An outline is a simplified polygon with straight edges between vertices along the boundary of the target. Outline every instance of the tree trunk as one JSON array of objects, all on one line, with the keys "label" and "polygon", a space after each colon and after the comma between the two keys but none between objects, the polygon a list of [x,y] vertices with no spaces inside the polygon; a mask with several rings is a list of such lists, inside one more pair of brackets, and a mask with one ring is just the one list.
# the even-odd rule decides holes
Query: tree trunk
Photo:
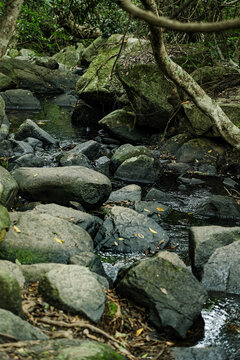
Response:
[{"label": "tree trunk", "polygon": [[[151,43],[155,59],[158,65],[161,69],[173,82],[179,86],[188,94],[199,109],[212,120],[213,124],[215,124],[223,138],[231,145],[240,151],[240,129],[234,125],[216,102],[209,97],[206,93],[188,73],[180,66],[171,60],[167,53],[164,42],[164,30],[161,28],[149,23],[150,34],[151,38]],[[155,0],[140,0],[144,6],[147,14],[150,10],[155,15],[159,15],[157,12],[157,8]],[[129,11],[133,16],[138,17],[134,11]]]},{"label": "tree trunk", "polygon": [[5,55],[9,42],[10,41],[15,29],[19,13],[20,12],[23,1],[24,0],[8,0],[5,5],[4,9],[3,14],[0,21],[0,59]]}]

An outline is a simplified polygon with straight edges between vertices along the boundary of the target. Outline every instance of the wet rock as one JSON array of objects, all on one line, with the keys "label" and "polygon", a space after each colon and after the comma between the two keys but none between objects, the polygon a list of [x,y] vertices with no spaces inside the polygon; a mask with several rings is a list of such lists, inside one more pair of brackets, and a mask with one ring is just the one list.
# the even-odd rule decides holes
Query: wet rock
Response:
[{"label": "wet rock", "polygon": [[33,149],[31,145],[27,142],[24,141],[10,140],[11,141],[14,154],[15,157],[22,156],[20,155],[27,154],[32,154],[34,150]]},{"label": "wet rock", "polygon": [[114,202],[129,201],[133,202],[134,201],[140,201],[141,199],[142,190],[140,186],[135,184],[131,184],[121,188],[118,190],[112,192],[109,197],[108,202]]},{"label": "wet rock", "polygon": [[233,227],[211,226],[195,226],[190,228],[189,249],[192,268],[194,273],[200,277],[201,277],[204,264],[205,264],[217,248],[225,246],[230,244],[240,239],[240,227]]},{"label": "wet rock", "polygon": [[5,269],[0,268],[0,291],[1,295],[0,300],[0,309],[3,309],[8,310],[16,314],[17,315],[21,315],[22,313],[22,303],[20,287],[18,282],[16,278],[10,272]]},{"label": "wet rock", "polygon": [[153,157],[153,152],[144,146],[134,146],[130,144],[124,144],[117,149],[113,155],[111,159],[111,165],[115,171],[125,160],[142,155],[147,155],[145,156]]},{"label": "wet rock", "polygon": [[9,261],[4,260],[0,260],[0,270],[3,270],[11,273],[18,282],[20,288],[24,288],[23,287],[25,283],[25,279],[20,266],[19,265]]},{"label": "wet rock", "polygon": [[174,348],[172,349],[172,353],[175,359],[178,360],[229,360],[229,356],[226,353],[224,349],[219,346],[207,346],[205,347],[193,347],[195,348],[187,347],[182,347]]},{"label": "wet rock", "polygon": [[110,164],[110,160],[107,156],[103,156],[95,160],[95,170],[107,176],[108,177],[110,172],[109,170]]},{"label": "wet rock", "polygon": [[13,156],[14,155],[11,142],[9,141],[11,140],[7,140],[5,139],[0,141],[0,157],[3,158],[7,158],[7,159]]},{"label": "wet rock", "polygon": [[40,110],[41,108],[40,101],[30,92],[32,91],[21,89],[13,89],[11,90],[7,90],[4,92],[0,93],[5,102],[6,108],[9,109],[13,109],[32,110]]},{"label": "wet rock", "polygon": [[219,155],[224,153],[224,148],[216,144],[209,139],[197,138],[198,139],[193,139],[183,144],[177,152],[176,155],[177,162],[190,163],[211,163],[216,162]]},{"label": "wet rock", "polygon": [[168,203],[168,202],[172,201],[172,196],[162,191],[155,188],[151,188],[147,194],[146,193],[145,200],[150,201],[158,201],[164,203]]},{"label": "wet rock", "polygon": [[108,197],[111,191],[111,182],[107,177],[93,170],[79,166],[72,166],[70,172],[68,167],[46,168],[20,168],[11,173],[19,185],[20,190],[24,197],[26,197],[32,200],[50,202],[56,203],[64,205],[69,203],[69,201],[75,201],[80,202],[85,208],[93,208],[103,203]]},{"label": "wet rock", "polygon": [[62,206],[55,204],[40,204],[35,207],[34,212],[36,212],[50,215],[70,222],[71,223],[79,226],[85,230],[93,237],[94,237],[99,228],[102,223],[101,219],[95,216],[89,214],[85,212]]},{"label": "wet rock", "polygon": [[198,206],[195,212],[196,215],[201,215],[202,217],[209,218],[232,219],[236,219],[234,220],[240,219],[240,207],[235,200],[226,196],[218,195],[212,195],[211,197],[207,199],[202,201]]},{"label": "wet rock", "polygon": [[10,209],[13,205],[16,196],[18,191],[18,185],[14,178],[12,176],[4,167],[0,166],[0,203]]},{"label": "wet rock", "polygon": [[59,162],[61,166],[83,166],[88,168],[92,168],[90,161],[87,156],[82,153],[75,151],[69,150],[71,151],[67,152],[61,156]]},{"label": "wet rock", "polygon": [[81,153],[88,157],[91,160],[98,157],[99,154],[101,149],[101,146],[97,141],[91,140],[88,141],[78,145],[68,152],[72,154],[77,153]]},{"label": "wet rock", "polygon": [[139,213],[141,213],[151,218],[157,222],[162,222],[162,220],[170,214],[172,209],[170,205],[165,205],[156,201],[136,201],[134,207],[135,205],[135,210]]},{"label": "wet rock", "polygon": [[165,144],[163,144],[162,149],[162,151],[167,153],[171,155],[176,155],[177,152],[182,145],[187,142],[192,138],[192,135],[188,133],[183,133],[174,136],[167,140]]},{"label": "wet rock", "polygon": [[202,285],[209,291],[217,291],[232,294],[240,295],[240,285],[239,281],[240,273],[240,241],[236,241],[226,246],[221,247],[215,250],[211,256],[208,261],[204,266],[202,281]]},{"label": "wet rock", "polygon": [[39,288],[45,299],[51,303],[67,311],[77,314],[85,315],[94,322],[98,322],[102,316],[105,306],[106,296],[102,287],[96,277],[97,275],[86,268],[78,265],[63,265],[52,270],[44,275],[39,284]]},{"label": "wet rock", "polygon": [[179,176],[177,180],[183,184],[190,186],[202,185],[205,184],[205,181],[202,180],[197,178],[192,177],[190,178],[182,176]]},{"label": "wet rock", "polygon": [[176,102],[179,101],[177,93],[173,85],[169,82],[156,64],[132,64],[131,67],[121,66],[118,67],[118,75],[130,101],[132,107],[136,113],[136,123],[140,126],[150,127],[161,130],[164,130],[169,119],[174,111],[174,107],[172,104],[173,96]]},{"label": "wet rock", "polygon": [[70,258],[69,263],[74,265],[78,265],[86,267],[91,271],[96,273],[104,277],[107,277],[101,261],[99,257],[93,253],[91,252],[82,252],[81,254],[75,255]]},{"label": "wet rock", "polygon": [[169,241],[168,236],[165,230],[153,220],[142,214],[140,214],[133,210],[125,207],[114,206],[109,212],[104,221],[103,226],[99,231],[95,239],[95,245],[98,250],[124,254],[129,253],[142,253],[147,250],[154,252],[160,248],[164,248]]},{"label": "wet rock", "polygon": [[76,95],[71,93],[65,93],[67,94],[62,94],[55,97],[53,97],[55,98],[51,101],[55,104],[61,107],[70,107],[75,106],[76,102],[77,104],[77,100],[78,100]]},{"label": "wet rock", "polygon": [[12,224],[4,240],[0,245],[0,258],[14,262],[17,260],[22,264],[32,264],[42,262],[68,263],[70,256],[85,251],[92,251],[93,247],[93,243],[89,234],[83,229],[63,219],[59,219],[48,214],[43,214],[32,211],[27,211],[25,212],[15,212],[10,214]]},{"label": "wet rock", "polygon": [[31,137],[29,137],[24,140],[31,145],[34,150],[38,150],[42,148],[43,146],[43,142],[38,139]]},{"label": "wet rock", "polygon": [[135,157],[132,157],[126,160],[119,166],[114,174],[114,178],[130,182],[144,183],[147,184],[155,183],[160,175],[163,173],[163,169],[159,162],[152,157],[144,155],[140,155]]},{"label": "wet rock", "polygon": [[0,342],[5,339],[4,334],[7,336],[12,337],[17,341],[26,340],[46,340],[49,338],[44,333],[19,317],[15,315],[11,312],[0,308]]},{"label": "wet rock", "polygon": [[14,161],[14,164],[18,166],[16,167],[42,167],[48,164],[48,163],[45,159],[33,154],[26,154],[21,156]]},{"label": "wet rock", "polygon": [[175,174],[179,174],[180,175],[185,174],[189,169],[190,171],[191,167],[189,164],[183,163],[168,163],[170,164],[166,164],[167,171],[168,170],[169,170]]},{"label": "wet rock", "polygon": [[131,109],[128,111],[124,109],[120,109],[112,112],[99,121],[98,124],[106,130],[111,134],[124,141],[129,142],[137,143],[141,143],[147,140],[145,134],[135,127],[136,123],[136,116]]},{"label": "wet rock", "polygon": [[32,137],[37,139],[41,141],[45,145],[56,145],[57,141],[56,139],[55,139],[44,130],[39,127],[35,122],[29,119],[27,119],[21,124],[19,128],[16,132],[15,135],[15,139],[18,140],[23,140],[29,137]]},{"label": "wet rock", "polygon": [[171,328],[181,337],[185,336],[187,331],[194,322],[199,316],[204,303],[208,295],[201,285],[176,254],[163,251],[151,258],[147,258],[137,262],[127,268],[120,270],[117,280],[117,291],[122,295],[141,305],[146,307],[149,311],[151,321],[159,328]]}]

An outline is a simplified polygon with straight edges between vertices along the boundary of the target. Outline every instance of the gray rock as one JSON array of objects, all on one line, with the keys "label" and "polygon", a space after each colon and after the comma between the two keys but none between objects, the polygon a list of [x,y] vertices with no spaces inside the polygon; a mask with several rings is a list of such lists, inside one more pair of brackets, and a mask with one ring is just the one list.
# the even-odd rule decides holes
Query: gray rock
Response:
[{"label": "gray rock", "polygon": [[191,167],[189,164],[183,163],[170,163],[166,165],[167,169],[176,174],[180,174],[178,175],[185,174],[189,169],[190,171]]},{"label": "gray rock", "polygon": [[19,284],[20,288],[23,288],[25,283],[25,279],[22,271],[20,266],[17,264],[13,263],[9,261],[4,260],[0,260],[0,270],[4,270],[9,272],[15,277]]},{"label": "gray rock", "polygon": [[165,205],[156,201],[136,201],[134,206],[135,210],[139,213],[141,213],[151,218],[157,222],[162,222],[162,220],[170,214],[172,210],[171,206],[167,205]]},{"label": "gray rock", "polygon": [[95,170],[107,176],[108,178],[109,174],[110,160],[107,156],[103,156],[95,160]]},{"label": "gray rock", "polygon": [[41,141],[45,145],[56,145],[57,141],[56,139],[55,139],[44,130],[39,127],[35,122],[29,119],[27,119],[21,124],[19,128],[16,132],[15,137],[16,140],[24,140],[24,139],[29,137],[33,137]]},{"label": "gray rock", "polygon": [[240,219],[240,207],[235,200],[227,196],[217,195],[212,195],[211,197],[207,199],[202,201],[198,206],[195,212],[195,214],[207,218],[233,219]]},{"label": "gray rock", "polygon": [[72,166],[71,168],[67,167],[47,168],[20,168],[14,171],[12,175],[19,185],[20,190],[24,197],[34,200],[44,201],[48,203],[52,202],[60,204],[68,204],[70,200],[80,202],[85,208],[93,208],[103,203],[108,197],[111,191],[111,182],[106,176],[86,167],[76,166]]},{"label": "gray rock", "polygon": [[73,152],[72,149],[61,156],[59,162],[61,166],[83,166],[88,168],[92,168],[92,166],[87,156],[82,153]]},{"label": "gray rock", "polygon": [[15,262],[17,258],[21,264],[31,264],[43,262],[68,263],[70,256],[85,251],[92,251],[93,247],[93,243],[89,234],[83,229],[65,220],[54,217],[48,214],[43,214],[32,211],[28,211],[24,212],[15,212],[10,214],[12,225],[6,235],[5,239],[0,245],[0,257],[3,259]]},{"label": "gray rock", "polygon": [[193,137],[188,133],[183,133],[172,137],[165,142],[162,147],[163,152],[165,152],[171,155],[176,155],[177,152],[182,145],[190,140]]},{"label": "gray rock", "polygon": [[71,107],[76,105],[78,99],[76,98],[78,97],[71,94],[62,94],[57,96],[51,101],[55,104],[62,107]]},{"label": "gray rock", "polygon": [[79,226],[85,230],[93,237],[94,237],[99,228],[103,221],[99,218],[82,211],[77,210],[67,207],[62,206],[55,204],[44,204],[46,205],[40,204],[42,205],[37,205],[34,210],[34,211],[45,214],[49,214],[52,216],[69,221],[71,223]]},{"label": "gray rock", "polygon": [[81,253],[73,256],[69,259],[69,263],[75,265],[85,266],[85,267],[89,268],[89,270],[98,274],[104,277],[106,277],[107,276],[104,269],[101,261],[99,257],[92,252],[83,252]]},{"label": "gray rock", "polygon": [[7,109],[12,109],[31,110],[40,110],[41,108],[40,102],[29,90],[17,89],[11,89],[1,93],[0,94],[4,100]]},{"label": "gray rock", "polygon": [[97,158],[100,152],[101,146],[99,143],[93,140],[89,140],[89,141],[83,143],[76,146],[70,151],[69,150],[69,154],[72,154],[81,153],[87,156],[88,159],[92,160],[95,158]]},{"label": "gray rock", "polygon": [[52,56],[58,63],[65,65],[66,69],[69,69],[79,64],[81,61],[82,54],[84,50],[84,47],[82,43],[78,43],[78,45],[76,48],[74,45],[68,46],[60,50],[61,51]]},{"label": "gray rock", "polygon": [[182,347],[174,348],[172,349],[172,353],[175,359],[178,360],[228,360],[229,358],[224,349],[218,346],[206,346],[204,347],[196,347],[192,348]]},{"label": "gray rock", "polygon": [[8,119],[7,116],[4,116],[2,122],[2,124],[0,126],[0,141],[6,139],[9,134],[9,131],[11,124]]},{"label": "gray rock", "polygon": [[16,159],[13,163],[17,165],[17,167],[42,167],[46,165],[47,165],[47,161],[43,158],[40,157],[33,154],[25,154]]},{"label": "gray rock", "polygon": [[209,291],[216,291],[239,295],[240,295],[240,284],[239,280],[240,274],[240,241],[235,241],[235,242],[226,246],[216,249],[207,262],[204,266],[204,270],[202,279],[202,283],[205,288]]},{"label": "gray rock", "polygon": [[117,291],[122,295],[127,297],[148,309],[150,314],[150,320],[159,328],[171,327],[181,337],[185,336],[188,329],[200,315],[203,305],[208,295],[201,285],[176,254],[170,253],[166,251],[161,251],[153,257],[144,259],[135,263],[128,268],[120,270],[117,281]]},{"label": "gray rock", "polygon": [[217,248],[225,246],[231,244],[231,243],[240,239],[240,227],[233,227],[211,226],[195,226],[190,228],[189,249],[190,256],[192,268],[195,274],[201,277],[202,270],[204,265],[208,260],[213,253]]},{"label": "gray rock", "polygon": [[126,160],[119,166],[114,174],[114,178],[130,182],[136,182],[140,183],[147,184],[155,183],[160,175],[163,173],[163,169],[159,162],[152,157],[144,155],[139,155],[141,156],[132,157]]},{"label": "gray rock", "polygon": [[96,278],[96,274],[93,273],[85,267],[76,265],[62,265],[61,268],[59,266],[46,274],[40,281],[39,288],[45,299],[51,303],[56,304],[61,308],[67,311],[70,311],[74,313],[84,315],[94,322],[98,322],[102,316],[105,306],[106,296],[104,291]]},{"label": "gray rock", "polygon": [[110,251],[114,253],[142,253],[146,250],[155,251],[160,248],[164,248],[169,241],[167,233],[153,220],[142,214],[139,214],[135,211],[126,207],[114,206],[109,212],[106,218],[95,239],[95,245],[99,251]]},{"label": "gray rock", "polygon": [[5,139],[0,141],[0,157],[5,158],[5,157],[8,158],[12,157],[14,155],[13,152],[12,145],[10,141],[11,140],[7,140]]},{"label": "gray rock", "polygon": [[20,287],[18,282],[14,275],[12,275],[10,271],[8,271],[5,269],[0,268],[0,295],[1,293],[0,302],[0,309],[3,309],[8,310],[16,314],[17,315],[21,315],[22,313],[22,303]]},{"label": "gray rock", "polygon": [[167,203],[173,200],[171,195],[155,188],[151,188],[147,194],[146,193],[145,200],[150,201],[158,201],[163,203]]},{"label": "gray rock", "polygon": [[32,154],[33,152],[34,151],[32,147],[29,143],[24,141],[10,140],[11,142],[14,153],[14,154],[16,157],[20,156],[24,154]]},{"label": "gray rock", "polygon": [[177,180],[183,184],[190,186],[202,185],[205,184],[205,181],[202,180],[197,178],[192,177],[190,178],[182,176],[179,176]]},{"label": "gray rock", "polygon": [[130,144],[124,144],[117,149],[113,155],[111,159],[111,164],[114,170],[115,170],[126,160],[130,158],[135,157],[141,155],[146,155],[150,157],[153,157],[153,152],[144,146],[134,146]]},{"label": "gray rock", "polygon": [[103,127],[106,130],[111,134],[124,141],[129,142],[137,143],[141,143],[147,140],[144,132],[136,128],[136,116],[132,110],[128,111],[124,109],[118,109],[105,116],[105,117],[98,122],[99,126]]},{"label": "gray rock", "polygon": [[1,166],[0,167],[0,203],[8,208],[12,207],[16,197],[18,190],[18,185],[14,178],[12,176],[6,169]]},{"label": "gray rock", "polygon": [[135,184],[131,184],[121,188],[118,190],[112,192],[109,197],[108,202],[112,202],[131,201],[140,201],[141,199],[142,190],[140,186]]},{"label": "gray rock", "polygon": [[60,265],[59,264],[53,263],[38,263],[40,264],[24,265],[20,265],[20,268],[24,276],[27,285],[28,284],[35,283],[35,282],[40,281],[41,278],[48,272],[54,269],[58,269],[56,268]]},{"label": "gray rock", "polygon": [[28,340],[46,340],[49,338],[44,333],[30,324],[26,321],[23,320],[9,311],[2,309],[0,309],[0,343],[2,338],[3,340],[4,338],[4,334],[12,337],[17,340],[15,341]]},{"label": "gray rock", "polygon": [[38,139],[31,137],[29,137],[24,140],[29,143],[35,151],[38,148],[42,148],[43,144],[42,141],[41,141]]}]

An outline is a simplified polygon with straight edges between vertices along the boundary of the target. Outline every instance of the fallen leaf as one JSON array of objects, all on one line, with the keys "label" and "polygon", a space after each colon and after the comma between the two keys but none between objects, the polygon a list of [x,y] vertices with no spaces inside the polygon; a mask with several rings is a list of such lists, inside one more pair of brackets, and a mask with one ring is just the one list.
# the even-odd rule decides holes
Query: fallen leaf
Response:
[{"label": "fallen leaf", "polygon": [[40,122],[39,120],[38,125],[45,125],[45,122],[41,121]]},{"label": "fallen leaf", "polygon": [[165,210],[159,207],[155,209],[159,210],[157,211],[165,211]]},{"label": "fallen leaf", "polygon": [[194,214],[190,212],[186,214],[190,215]]},{"label": "fallen leaf", "polygon": [[142,238],[143,240],[144,236],[143,234],[134,232],[133,236],[134,235],[136,237]]},{"label": "fallen leaf", "polygon": [[209,150],[208,153],[210,153],[214,150]]},{"label": "fallen leaf", "polygon": [[116,246],[120,245],[115,241],[114,244]]},{"label": "fallen leaf", "polygon": [[151,211],[149,210],[144,208],[144,211],[149,212]]},{"label": "fallen leaf", "polygon": [[34,174],[33,177],[37,177],[38,175],[39,174]]},{"label": "fallen leaf", "polygon": [[168,294],[167,290],[164,288],[160,288],[161,292],[166,295]]},{"label": "fallen leaf", "polygon": [[125,239],[121,237],[119,238],[118,239],[118,240],[123,241]]},{"label": "fallen leaf", "polygon": [[151,228],[149,226],[149,229],[152,233],[157,234],[157,232]]},{"label": "fallen leaf", "polygon": [[158,244],[159,245],[163,244],[165,240],[166,239],[162,239]]},{"label": "fallen leaf", "polygon": [[142,328],[138,329],[136,332],[136,336],[138,336],[142,333],[144,329]]},{"label": "fallen leaf", "polygon": [[173,342],[168,341],[165,343],[169,346],[175,346],[175,343]]},{"label": "fallen leaf", "polygon": [[64,243],[65,241],[60,239],[56,237],[54,237],[54,240],[58,242],[59,243]]},{"label": "fallen leaf", "polygon": [[14,224],[13,228],[16,233],[21,233],[21,230],[15,225]]}]

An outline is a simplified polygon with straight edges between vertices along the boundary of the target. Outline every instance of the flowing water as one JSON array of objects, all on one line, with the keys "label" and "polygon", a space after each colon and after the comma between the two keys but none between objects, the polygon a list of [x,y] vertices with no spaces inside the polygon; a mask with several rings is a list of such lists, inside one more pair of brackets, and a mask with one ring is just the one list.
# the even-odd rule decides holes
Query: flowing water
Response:
[{"label": "flowing water", "polygon": [[[189,188],[185,191],[179,189],[179,184],[173,176],[167,176],[162,178],[158,188],[170,194],[173,200],[171,204],[173,211],[170,216],[162,225],[168,232],[172,245],[177,247],[177,252],[187,265],[189,265],[188,249],[188,233],[190,225],[205,225],[207,223],[200,219],[195,219],[192,215],[192,211],[196,206],[198,202],[212,194],[222,194],[226,195],[221,179],[210,177],[205,179],[207,183],[203,186],[198,186]],[[204,337],[194,346],[218,345],[226,349],[230,360],[240,359],[240,298],[232,296],[224,296],[220,294],[211,294],[202,312],[202,316],[205,322],[205,326]],[[26,118],[30,118],[36,121],[40,126],[54,137],[60,140],[61,146],[82,142],[94,138],[93,133],[87,129],[76,128],[71,125],[71,109],[65,109],[53,107],[46,103],[43,107],[41,112],[36,113],[23,111],[8,111],[8,117],[12,124],[11,130],[13,133]],[[114,257],[110,254],[101,254],[105,269],[112,279],[116,278],[118,270],[122,267],[130,263],[140,256],[133,255],[122,257]],[[225,223],[221,222],[221,225],[234,226],[234,223]]]}]

